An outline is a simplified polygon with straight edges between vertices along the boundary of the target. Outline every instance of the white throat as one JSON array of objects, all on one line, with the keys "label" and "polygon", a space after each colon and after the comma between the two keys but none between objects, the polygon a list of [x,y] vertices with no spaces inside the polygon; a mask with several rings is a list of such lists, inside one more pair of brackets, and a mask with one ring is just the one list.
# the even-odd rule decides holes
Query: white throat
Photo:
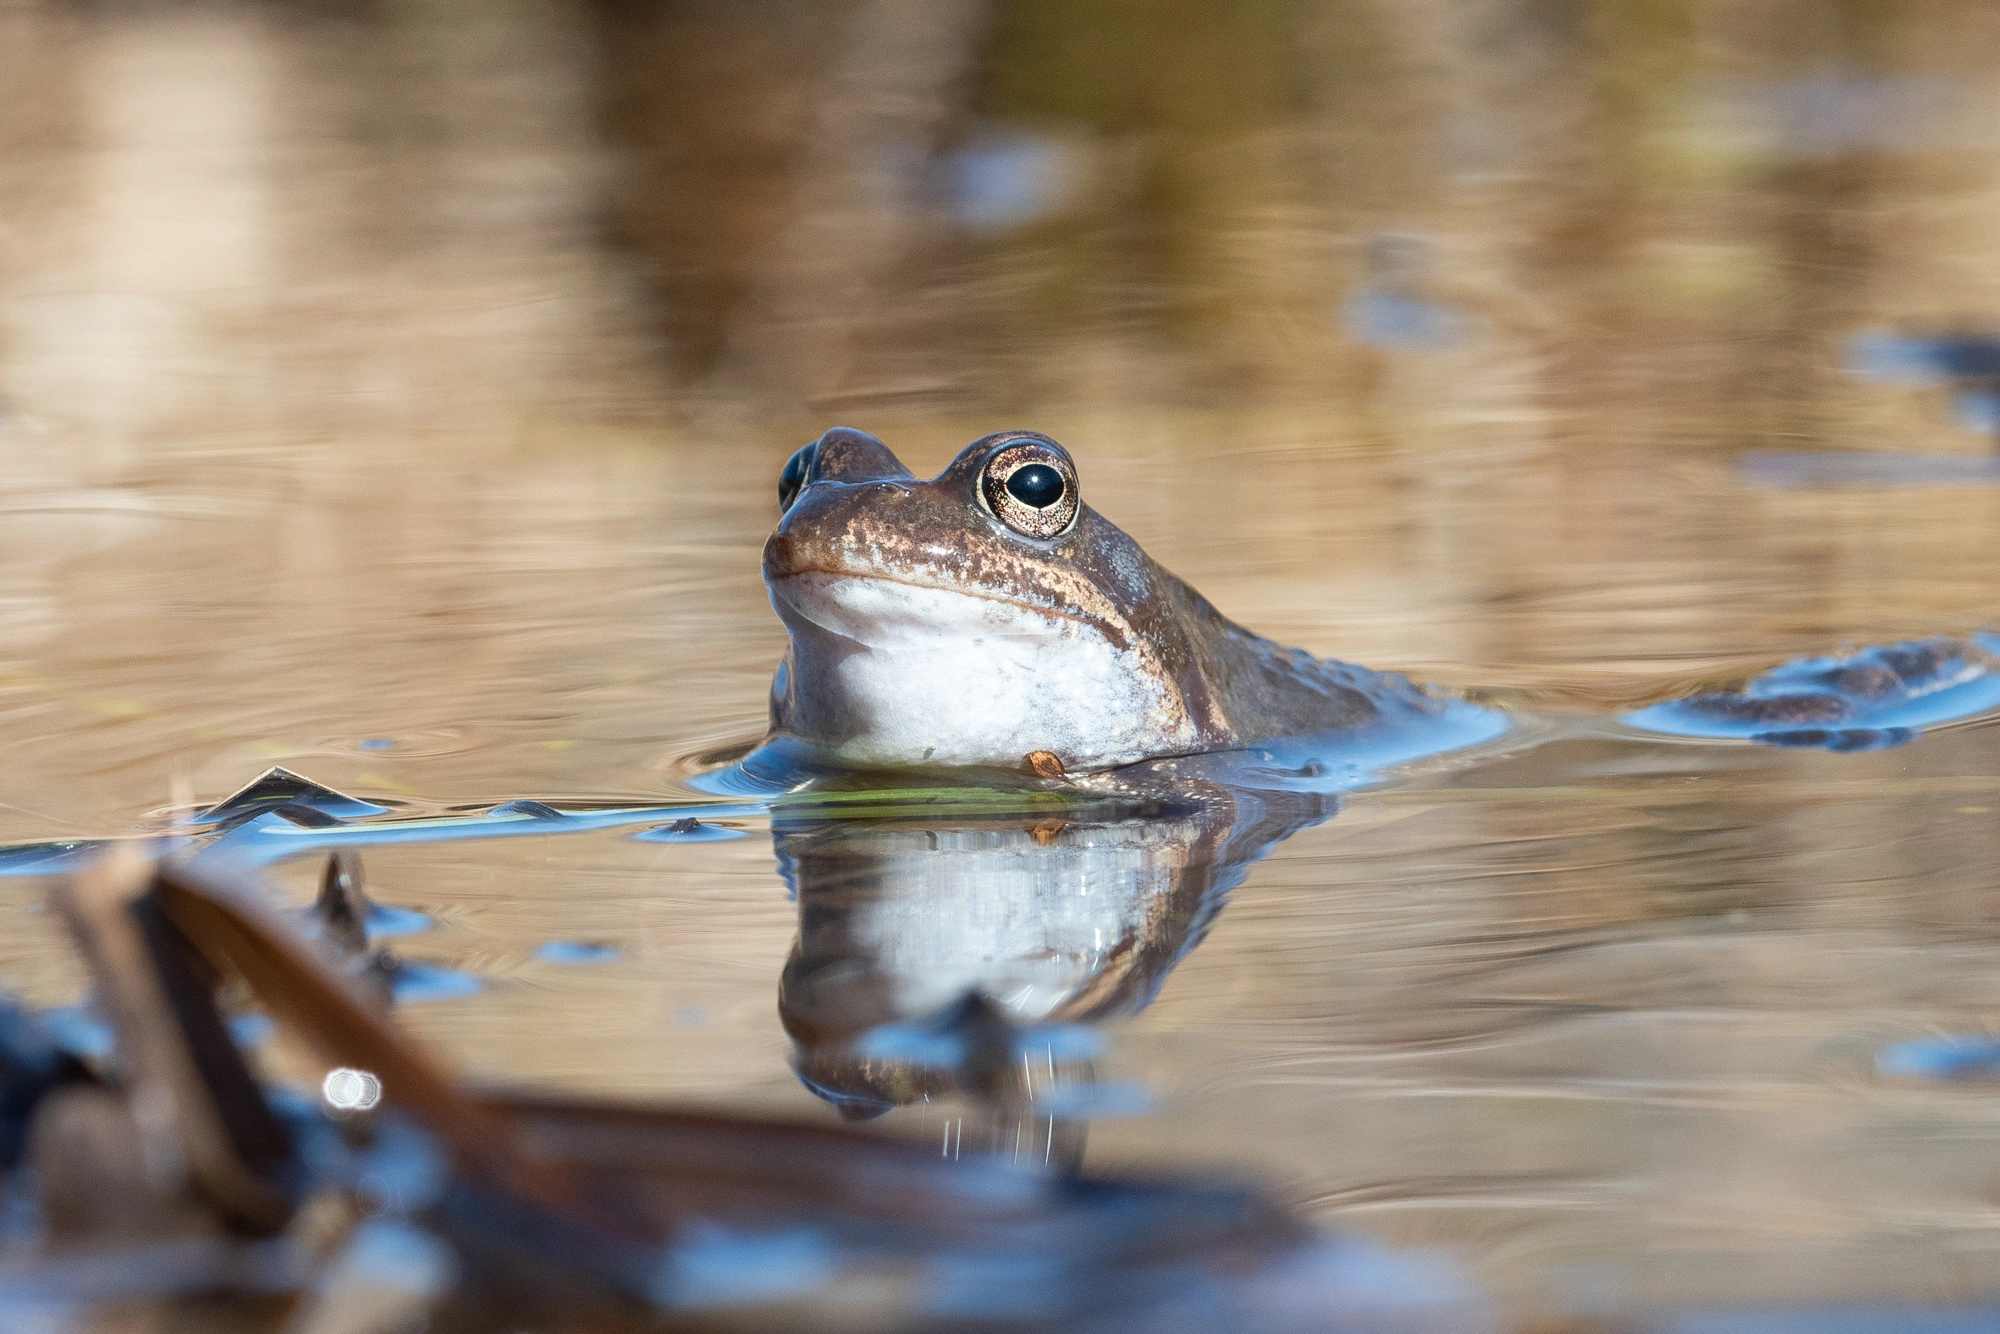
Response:
[{"label": "white throat", "polygon": [[1197,738],[1174,684],[1165,679],[1156,659],[1135,643],[1121,647],[1086,620],[995,598],[871,577],[806,573],[773,582],[772,599],[793,635],[789,726],[805,740],[828,746],[847,762],[865,765],[963,764],[1017,767],[1031,751],[1052,751],[1070,768],[1102,767],[1196,748]]}]

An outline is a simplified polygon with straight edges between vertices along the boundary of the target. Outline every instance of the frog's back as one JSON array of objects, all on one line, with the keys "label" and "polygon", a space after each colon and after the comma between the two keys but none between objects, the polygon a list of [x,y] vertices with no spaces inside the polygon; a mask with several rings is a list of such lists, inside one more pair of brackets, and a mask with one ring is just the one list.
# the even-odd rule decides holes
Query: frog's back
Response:
[{"label": "frog's back", "polygon": [[1399,673],[1383,672],[1336,660],[1321,658],[1261,636],[1223,615],[1205,597],[1165,569],[1156,566],[1156,586],[1179,607],[1178,619],[1226,737],[1215,738],[1222,745],[1251,745],[1280,737],[1327,733],[1401,717],[1437,714],[1444,706],[1443,702]]}]

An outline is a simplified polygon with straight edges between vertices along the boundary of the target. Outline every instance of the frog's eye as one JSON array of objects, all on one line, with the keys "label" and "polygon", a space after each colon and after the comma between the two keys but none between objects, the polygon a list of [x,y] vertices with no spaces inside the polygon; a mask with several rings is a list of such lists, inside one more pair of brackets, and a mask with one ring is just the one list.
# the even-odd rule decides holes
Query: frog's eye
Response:
[{"label": "frog's eye", "polygon": [[817,456],[818,442],[816,441],[793,453],[781,472],[778,484],[778,495],[781,515],[789,509],[801,490],[811,482],[813,466]]},{"label": "frog's eye", "polygon": [[980,477],[980,493],[988,509],[1011,529],[1027,537],[1046,538],[1057,536],[1071,526],[1081,506],[1074,466],[1063,452],[1045,442],[1026,440],[1004,443],[989,457]]}]

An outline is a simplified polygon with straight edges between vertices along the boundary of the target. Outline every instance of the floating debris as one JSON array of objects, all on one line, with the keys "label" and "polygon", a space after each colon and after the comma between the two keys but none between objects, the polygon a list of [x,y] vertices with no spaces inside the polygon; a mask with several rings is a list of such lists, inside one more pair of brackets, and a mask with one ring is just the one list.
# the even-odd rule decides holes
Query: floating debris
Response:
[{"label": "floating debris", "polygon": [[344,794],[276,765],[224,799],[191,817],[190,823],[221,826],[225,830],[271,812],[311,829],[343,821],[388,813],[390,808]]},{"label": "floating debris", "polygon": [[[763,815],[769,807],[762,801],[737,799],[694,806],[679,800],[644,807],[590,803],[562,809],[535,799],[523,799],[441,815],[404,813],[340,793],[282,768],[273,768],[223,801],[188,818],[176,831],[149,838],[63,839],[0,846],[0,876],[27,876],[76,872],[107,849],[130,843],[154,858],[191,848],[192,855],[226,860],[248,869],[313,851],[389,844],[577,832],[672,822],[649,836],[661,841],[714,841],[745,837],[743,830],[706,823],[699,817],[711,815]],[[429,921],[413,915],[376,921],[376,934],[397,934],[423,929]]]},{"label": "floating debris", "polygon": [[1703,738],[1735,738],[1773,746],[1848,751],[1872,750],[1903,744],[1920,734],[1923,727],[1975,715],[2000,705],[2000,636],[1980,632],[1963,639],[1940,637],[1874,647],[1843,657],[1809,657],[1792,660],[1752,680],[1740,690],[1700,694],[1657,704],[1624,716],[1625,724],[1651,732]]},{"label": "floating debris", "polygon": [[494,816],[521,815],[540,820],[560,820],[568,818],[566,813],[542,801],[530,799],[520,799],[506,802],[492,808],[488,813]]},{"label": "floating debris", "polygon": [[733,840],[746,837],[745,831],[705,822],[693,817],[684,817],[670,823],[641,831],[632,836],[638,841],[657,842],[705,842]]}]

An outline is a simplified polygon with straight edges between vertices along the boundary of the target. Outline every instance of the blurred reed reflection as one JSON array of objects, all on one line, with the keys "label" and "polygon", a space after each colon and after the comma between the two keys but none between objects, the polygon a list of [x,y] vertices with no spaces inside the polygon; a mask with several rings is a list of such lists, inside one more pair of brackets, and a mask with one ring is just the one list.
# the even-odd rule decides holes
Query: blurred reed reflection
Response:
[{"label": "blurred reed reflection", "polygon": [[[653,266],[678,377],[750,404],[834,408],[1141,400],[1200,406],[1270,400],[1373,407],[1356,426],[1403,441],[1462,438],[1468,427],[1540,448],[1567,448],[1585,417],[1596,445],[1642,440],[1654,448],[1827,435],[1850,396],[1834,379],[1839,338],[1858,322],[1990,309],[1995,294],[1967,263],[1987,250],[1957,219],[1907,210],[1913,192],[1990,188],[1995,166],[1978,146],[1997,94],[1981,56],[1996,38],[1990,13],[1963,3],[1912,11],[1763,0],[1748,4],[1558,5],[1542,0],[1383,0],[1235,5],[856,0],[831,6],[600,3],[601,122],[621,153],[610,196],[613,234]],[[1468,312],[1474,338],[1414,360],[1372,349],[1334,314],[1368,278],[1371,233],[1427,237],[1441,297]],[[1766,394],[1776,376],[1807,393]]]}]

